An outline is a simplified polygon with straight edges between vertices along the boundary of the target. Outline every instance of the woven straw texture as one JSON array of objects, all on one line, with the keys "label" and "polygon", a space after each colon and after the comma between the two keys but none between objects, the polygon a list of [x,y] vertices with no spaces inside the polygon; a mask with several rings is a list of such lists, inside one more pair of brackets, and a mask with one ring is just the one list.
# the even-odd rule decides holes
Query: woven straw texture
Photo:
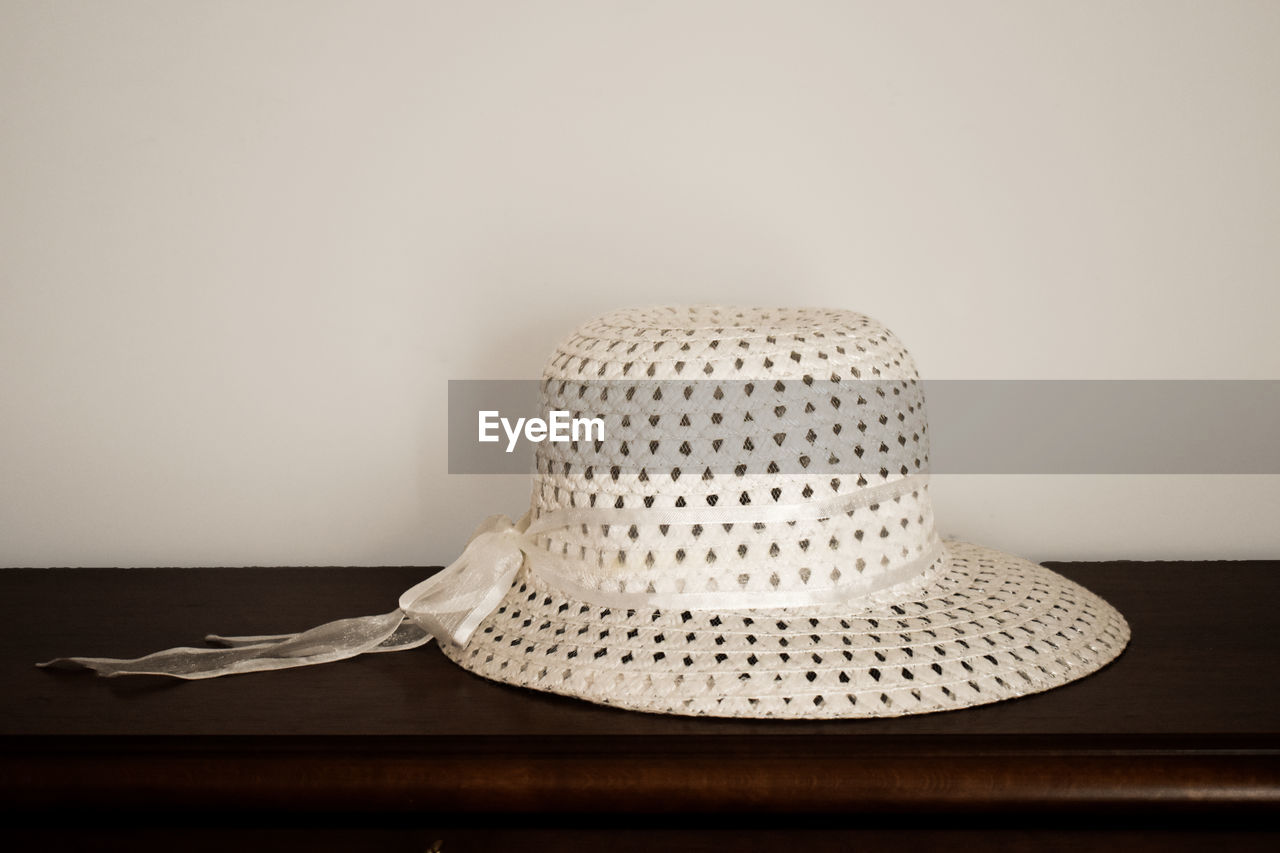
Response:
[{"label": "woven straw texture", "polygon": [[841,310],[666,307],[617,311],[582,325],[555,350],[542,375],[542,405],[604,420],[604,440],[539,444],[530,518],[577,511],[574,524],[539,532],[509,593],[464,647],[443,647],[458,664],[489,679],[635,710],[688,715],[799,718],[883,717],[963,708],[1042,691],[1093,673],[1123,651],[1129,628],[1118,612],[1089,591],[1031,562],[965,542],[939,542],[928,497],[928,426],[915,364],[895,335],[867,316]]}]

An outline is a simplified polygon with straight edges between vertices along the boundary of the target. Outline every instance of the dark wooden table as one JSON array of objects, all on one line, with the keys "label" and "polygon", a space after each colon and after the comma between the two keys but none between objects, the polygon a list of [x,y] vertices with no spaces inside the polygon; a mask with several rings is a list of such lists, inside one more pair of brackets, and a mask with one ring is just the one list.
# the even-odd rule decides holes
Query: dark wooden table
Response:
[{"label": "dark wooden table", "polygon": [[1049,564],[1111,600],[1130,620],[1134,641],[1118,661],[1092,677],[1044,694],[957,712],[894,719],[835,722],[735,721],[638,714],[490,683],[457,668],[432,647],[314,667],[193,682],[148,677],[112,678],[34,668],[34,662],[66,654],[132,656],[180,644],[200,645],[204,633],[249,634],[301,630],[330,619],[388,611],[400,592],[430,572],[423,568],[105,569],[0,571],[4,690],[0,700],[0,806],[7,835],[47,849],[297,849],[466,850],[597,849],[629,850],[806,849],[969,849],[980,839],[1014,849],[1188,849],[1208,844],[1229,849],[1280,849],[1280,625],[1280,561]]}]

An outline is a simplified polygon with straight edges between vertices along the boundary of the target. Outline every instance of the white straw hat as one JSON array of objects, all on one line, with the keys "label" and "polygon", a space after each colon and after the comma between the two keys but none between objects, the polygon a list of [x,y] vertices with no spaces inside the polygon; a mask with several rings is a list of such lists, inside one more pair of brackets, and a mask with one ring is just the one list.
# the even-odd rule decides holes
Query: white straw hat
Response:
[{"label": "white straw hat", "polygon": [[43,665],[90,667],[105,675],[154,673],[193,678],[312,664],[374,651],[410,648],[435,638],[448,658],[488,679],[635,710],[688,715],[797,718],[885,717],[969,707],[1046,690],[1093,673],[1120,654],[1130,637],[1125,619],[1104,600],[1046,568],[981,546],[938,539],[928,493],[928,433],[922,392],[912,358],[894,335],[867,316],[843,310],[706,307],[664,307],[613,312],[586,323],[558,346],[542,374],[542,409],[601,418],[603,438],[538,445],[530,511],[519,523],[493,516],[480,527],[458,561],[405,593],[391,614],[338,621],[295,635],[211,639],[231,648],[170,650],[131,661],[66,657]]}]

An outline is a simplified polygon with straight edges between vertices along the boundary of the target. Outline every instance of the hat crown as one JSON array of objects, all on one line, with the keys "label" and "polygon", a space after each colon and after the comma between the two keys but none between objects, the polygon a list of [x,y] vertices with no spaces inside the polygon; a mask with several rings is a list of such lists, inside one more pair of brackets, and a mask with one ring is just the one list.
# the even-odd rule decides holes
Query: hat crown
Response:
[{"label": "hat crown", "polygon": [[696,306],[629,309],[607,313],[580,326],[555,349],[542,374],[541,407],[603,422],[603,438],[538,445],[531,506],[534,520],[559,510],[598,510],[598,522],[576,524],[537,536],[538,544],[582,585],[608,592],[703,594],[730,591],[785,595],[798,591],[839,596],[928,568],[927,556],[937,540],[927,492],[928,440],[923,395],[914,361],[895,335],[871,317],[843,309]]}]

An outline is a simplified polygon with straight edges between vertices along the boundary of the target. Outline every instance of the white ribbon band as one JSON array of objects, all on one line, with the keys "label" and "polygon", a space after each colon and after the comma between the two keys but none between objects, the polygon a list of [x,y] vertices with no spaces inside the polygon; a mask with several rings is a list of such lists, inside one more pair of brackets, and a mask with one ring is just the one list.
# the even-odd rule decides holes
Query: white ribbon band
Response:
[{"label": "white ribbon band", "polygon": [[230,637],[210,634],[205,639],[224,648],[178,647],[130,660],[87,657],[58,658],[36,666],[93,670],[101,675],[152,674],[199,680],[237,673],[305,666],[349,658],[367,652],[396,651],[420,646],[433,639],[462,646],[505,596],[527,558],[535,575],[566,594],[590,604],[613,607],[695,610],[718,609],[759,609],[834,604],[903,583],[927,570],[943,552],[936,538],[927,552],[892,571],[879,573],[860,583],[819,590],[781,591],[742,590],[664,593],[606,591],[579,583],[556,559],[534,546],[534,536],[577,525],[757,523],[829,518],[901,496],[923,486],[923,477],[908,478],[819,501],[762,506],[684,507],[669,510],[573,508],[551,511],[531,523],[529,514],[514,524],[507,516],[491,516],[477,528],[458,560],[401,594],[398,609],[386,614],[337,620],[300,633]]},{"label": "white ribbon band", "polygon": [[643,508],[623,509],[583,508],[565,508],[554,510],[532,521],[525,533],[531,536],[548,531],[578,525],[623,525],[637,523],[652,525],[692,525],[697,524],[779,522],[827,518],[875,504],[886,502],[924,487],[927,479],[921,475],[912,475],[888,483],[864,487],[855,492],[836,495],[822,500],[785,504],[776,503],[762,506],[736,504],[676,507],[664,509]]},{"label": "white ribbon band", "polygon": [[787,608],[839,604],[857,596],[869,595],[913,579],[938,561],[943,552],[942,544],[936,539],[923,554],[891,570],[877,573],[858,582],[820,589],[760,591],[756,590],[740,590],[689,592],[608,591],[580,583],[557,565],[558,559],[542,553],[533,558],[534,568],[530,571],[549,586],[573,598],[592,605],[616,608],[650,608],[664,610],[738,610]]}]

